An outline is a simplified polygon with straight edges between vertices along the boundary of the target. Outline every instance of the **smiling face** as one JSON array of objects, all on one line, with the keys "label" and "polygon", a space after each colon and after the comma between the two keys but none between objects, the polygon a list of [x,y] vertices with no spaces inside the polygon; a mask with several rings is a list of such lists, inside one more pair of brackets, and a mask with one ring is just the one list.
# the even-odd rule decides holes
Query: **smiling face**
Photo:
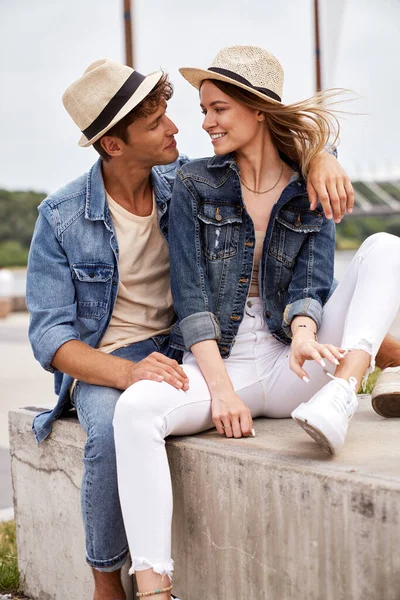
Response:
[{"label": "smiling face", "polygon": [[222,91],[209,80],[205,80],[200,89],[200,103],[204,118],[202,127],[209,135],[214,148],[215,154],[219,155],[245,149],[255,143],[265,123],[264,115],[259,111],[249,108]]}]

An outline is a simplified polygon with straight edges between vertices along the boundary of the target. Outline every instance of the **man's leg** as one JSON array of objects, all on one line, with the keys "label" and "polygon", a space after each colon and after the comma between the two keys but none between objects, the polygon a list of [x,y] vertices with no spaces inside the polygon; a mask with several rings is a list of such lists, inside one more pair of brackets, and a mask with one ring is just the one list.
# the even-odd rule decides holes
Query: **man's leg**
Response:
[{"label": "man's leg", "polygon": [[371,397],[373,409],[381,416],[386,417],[400,417],[400,341],[387,334],[383,341],[376,358],[376,365],[383,370],[375,384]]},{"label": "man's leg", "polygon": [[400,365],[400,341],[388,334],[387,334],[382,343],[377,354],[376,359],[376,364],[380,369],[391,368],[396,367]]},{"label": "man's leg", "polygon": [[[126,600],[121,582],[120,571],[127,558],[128,548],[119,500],[117,482],[113,422],[115,406],[121,393],[119,390],[77,382],[73,395],[73,402],[76,407],[80,423],[88,435],[84,451],[84,471],[81,492],[81,503],[86,542],[86,560],[93,570],[95,584],[94,600]],[[155,351],[165,352],[166,344],[159,344],[159,338],[142,341],[116,351],[113,354],[135,362],[139,361]]]},{"label": "man's leg", "polygon": [[73,395],[73,401],[76,407],[79,420],[87,435],[83,458],[84,468],[81,491],[81,505],[86,541],[86,560],[93,570],[95,585],[94,600],[125,600],[125,595],[121,583],[120,570],[126,559],[128,551],[124,527],[119,502],[116,476],[114,440],[112,422],[116,403],[121,393],[119,390],[77,382]]}]

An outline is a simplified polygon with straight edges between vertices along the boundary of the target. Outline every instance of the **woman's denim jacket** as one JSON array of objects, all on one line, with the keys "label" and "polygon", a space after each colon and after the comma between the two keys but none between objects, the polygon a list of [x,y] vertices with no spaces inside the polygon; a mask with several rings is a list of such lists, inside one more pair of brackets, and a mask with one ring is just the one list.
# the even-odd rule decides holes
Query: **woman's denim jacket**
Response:
[{"label": "woman's denim jacket", "polygon": [[[179,321],[174,325],[171,336],[173,347],[190,349],[193,344],[210,339],[216,339],[222,358],[229,355],[242,319],[251,281],[255,240],[253,223],[243,203],[238,168],[233,154],[191,161],[178,170],[170,208],[169,235],[172,292]],[[259,274],[259,286],[266,322],[273,336],[289,345],[291,341],[290,323],[294,317],[299,315],[311,317],[320,327],[323,306],[334,287],[333,273],[334,267],[335,224],[325,217],[321,205],[311,211],[304,179],[296,172],[273,207],[264,243]]]},{"label": "woman's denim jacket", "polygon": [[[27,285],[27,305],[31,315],[29,335],[34,354],[43,368],[55,374],[55,391],[59,396],[56,408],[36,416],[33,428],[38,441],[44,440],[51,431],[52,422],[70,408],[69,391],[73,378],[52,368],[52,360],[57,350],[69,340],[80,340],[93,347],[97,347],[107,328],[114,308],[119,282],[118,259],[119,247],[106,199],[100,159],[88,173],[75,180],[45,199],[39,207],[39,214],[32,240],[28,264]],[[182,156],[174,164],[153,168],[151,178],[156,200],[160,229],[168,240],[168,209],[177,168],[187,161],[187,157]]]}]

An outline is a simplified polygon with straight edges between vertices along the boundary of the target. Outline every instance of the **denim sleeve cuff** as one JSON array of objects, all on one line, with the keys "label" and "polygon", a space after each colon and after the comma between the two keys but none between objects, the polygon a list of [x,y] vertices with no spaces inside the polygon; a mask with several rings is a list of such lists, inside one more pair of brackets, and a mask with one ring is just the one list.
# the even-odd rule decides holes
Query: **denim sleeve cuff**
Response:
[{"label": "denim sleeve cuff", "polygon": [[322,305],[317,300],[310,298],[304,298],[287,305],[284,312],[282,326],[285,334],[290,338],[292,338],[291,325],[293,319],[297,316],[304,316],[309,317],[315,321],[318,330],[321,324],[322,318]]},{"label": "denim sleeve cuff", "polygon": [[221,336],[220,326],[214,314],[210,312],[199,312],[201,313],[196,313],[184,318],[179,324],[184,339],[185,347],[189,350],[191,346],[199,342],[211,339],[219,340]]},{"label": "denim sleeve cuff", "polygon": [[66,325],[50,328],[42,337],[37,345],[38,350],[35,354],[35,356],[45,370],[54,373],[56,370],[51,364],[55,354],[60,347],[67,342],[73,340],[79,340],[80,338],[79,334],[71,327]]}]

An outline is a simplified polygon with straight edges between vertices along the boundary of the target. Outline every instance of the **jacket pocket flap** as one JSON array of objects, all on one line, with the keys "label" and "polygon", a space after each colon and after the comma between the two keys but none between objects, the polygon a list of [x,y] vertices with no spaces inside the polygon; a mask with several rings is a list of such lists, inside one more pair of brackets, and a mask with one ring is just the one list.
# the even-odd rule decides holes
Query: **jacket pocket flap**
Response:
[{"label": "jacket pocket flap", "polygon": [[75,276],[79,281],[86,282],[106,282],[110,280],[113,274],[114,269],[112,265],[100,264],[94,264],[86,263],[84,264],[76,264],[72,266]]},{"label": "jacket pocket flap", "polygon": [[202,204],[199,209],[198,218],[206,224],[211,224],[215,226],[223,225],[231,223],[242,223],[242,207],[237,205],[219,203],[207,202]]},{"label": "jacket pocket flap", "polygon": [[321,229],[323,221],[323,216],[311,211],[294,211],[281,209],[277,216],[277,221],[293,231],[301,233],[317,232]]}]

